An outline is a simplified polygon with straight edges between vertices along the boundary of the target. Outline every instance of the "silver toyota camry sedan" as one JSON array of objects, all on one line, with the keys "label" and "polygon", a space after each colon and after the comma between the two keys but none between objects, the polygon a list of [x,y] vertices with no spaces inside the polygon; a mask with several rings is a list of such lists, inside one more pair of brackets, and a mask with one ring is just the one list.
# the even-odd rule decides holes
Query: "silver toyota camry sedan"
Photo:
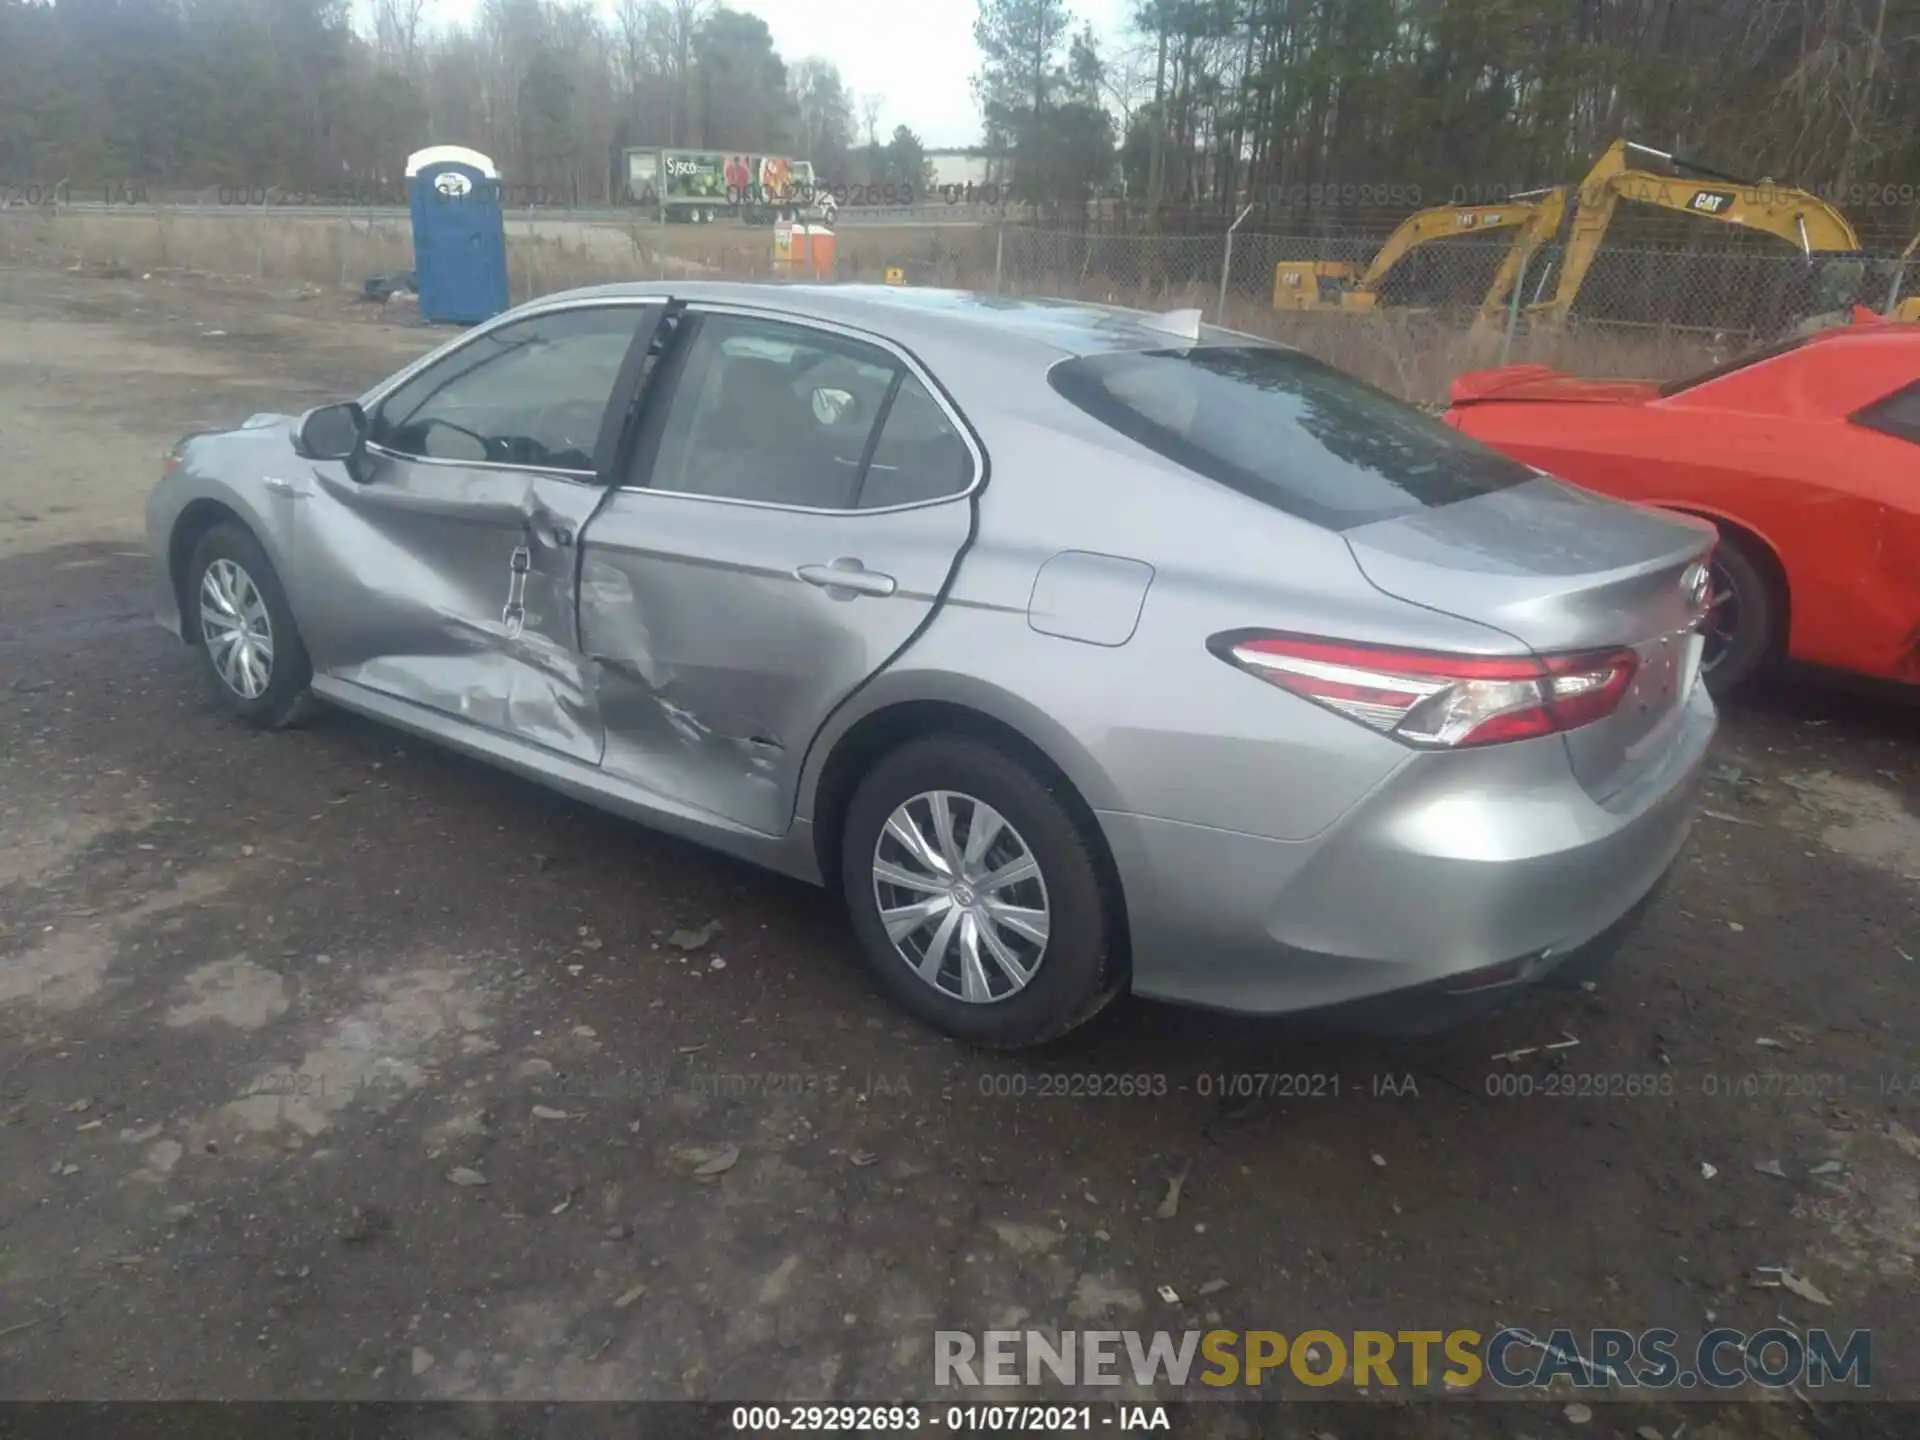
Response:
[{"label": "silver toyota camry sedan", "polygon": [[1711,527],[1569,489],[1297,351],[1173,314],[918,289],[716,284],[619,285],[544,298],[462,334],[355,400],[188,437],[173,451],[148,507],[164,622],[199,653],[218,700],[246,722],[277,728],[321,700],[452,746],[644,823],[842,892],[871,974],[907,1010],[955,1036],[994,1047],[1040,1043],[1087,1019],[1121,991],[1246,1013],[1324,1012],[1390,1031],[1436,1028],[1543,979],[1581,974],[1618,945],[1681,849],[1715,714],[1697,675]]}]

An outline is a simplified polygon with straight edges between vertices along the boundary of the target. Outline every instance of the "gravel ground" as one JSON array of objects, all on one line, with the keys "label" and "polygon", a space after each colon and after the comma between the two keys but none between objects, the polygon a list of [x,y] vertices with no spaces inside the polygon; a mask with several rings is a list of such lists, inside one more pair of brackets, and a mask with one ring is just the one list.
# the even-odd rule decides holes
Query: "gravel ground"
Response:
[{"label": "gravel ground", "polygon": [[[0,670],[0,1393],[10,1398],[881,1399],[932,1395],[931,1332],[944,1327],[1555,1328],[1807,1324],[1875,1330],[1874,1392],[1920,1398],[1912,1333],[1920,1246],[1919,747],[1912,704],[1797,677],[1730,710],[1701,819],[1672,889],[1594,992],[1538,995],[1502,1017],[1411,1046],[1126,1002],[1052,1050],[1009,1059],[972,1053],[909,1024],[869,990],[828,897],[622,823],[339,713],[292,734],[253,735],[214,710],[190,653],[149,624],[139,506],[164,447],[187,427],[349,394],[443,335],[335,296],[13,268],[0,280]],[[1606,1407],[1587,1433],[1708,1435],[1863,1433],[1897,1412],[1784,1399],[1717,1412],[1666,1401]],[[1450,1402],[1421,1434],[1574,1433],[1557,1395],[1546,1408]],[[1319,1076],[1315,1098],[1220,1095],[1233,1076]],[[1768,1264],[1810,1278],[1829,1305],[1749,1283]],[[1325,1431],[1385,1434],[1382,1407],[1346,1404]],[[1165,1093],[1088,1098],[1085,1078],[1117,1074]],[[1578,1046],[1499,1059],[1565,1037]]]}]

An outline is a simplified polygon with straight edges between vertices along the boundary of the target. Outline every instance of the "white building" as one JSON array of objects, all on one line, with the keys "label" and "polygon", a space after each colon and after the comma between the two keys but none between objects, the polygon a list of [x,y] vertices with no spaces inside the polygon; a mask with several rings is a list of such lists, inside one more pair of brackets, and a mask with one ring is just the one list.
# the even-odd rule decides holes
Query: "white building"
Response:
[{"label": "white building", "polygon": [[983,147],[928,149],[923,153],[933,173],[933,185],[937,190],[952,186],[964,191],[969,185],[977,190],[990,185],[1005,186],[1011,177],[1011,157],[1003,152],[989,150]]}]

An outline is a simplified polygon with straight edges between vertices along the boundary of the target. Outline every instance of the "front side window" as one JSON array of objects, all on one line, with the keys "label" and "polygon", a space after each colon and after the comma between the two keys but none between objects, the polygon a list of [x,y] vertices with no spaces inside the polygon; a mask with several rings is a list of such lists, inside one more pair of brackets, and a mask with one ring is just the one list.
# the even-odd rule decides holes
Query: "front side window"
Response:
[{"label": "front side window", "polygon": [[1462,500],[1534,479],[1533,471],[1354,377],[1294,350],[1252,345],[1103,353],[1061,362],[1049,374],[1056,391],[1096,419],[1167,459],[1273,507],[1328,528],[1343,529]]},{"label": "front side window", "polygon": [[509,324],[480,337],[405,382],[381,402],[371,422],[371,441],[389,452],[433,460],[520,465],[540,469],[591,472],[600,426],[624,357],[647,310],[639,305],[567,309]]},{"label": "front side window", "polygon": [[699,316],[654,445],[643,448],[634,482],[655,490],[827,510],[848,510],[918,502],[960,493],[972,482],[972,459],[955,427],[921,382],[893,355],[875,345],[802,325],[723,313]]}]

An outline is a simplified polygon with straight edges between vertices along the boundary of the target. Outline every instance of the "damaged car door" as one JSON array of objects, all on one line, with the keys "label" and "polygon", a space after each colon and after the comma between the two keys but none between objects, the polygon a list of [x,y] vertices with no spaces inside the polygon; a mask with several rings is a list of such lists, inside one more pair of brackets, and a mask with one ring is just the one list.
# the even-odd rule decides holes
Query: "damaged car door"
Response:
[{"label": "damaged car door", "polygon": [[816,732],[839,702],[898,653],[931,616],[972,530],[972,490],[983,473],[983,456],[958,415],[904,352],[872,336],[741,308],[689,304],[645,403],[628,473],[587,529],[580,591],[582,646],[596,669],[607,739],[603,769],[679,804],[762,834],[783,834],[792,821],[800,768]]},{"label": "damaged car door", "polygon": [[357,477],[338,464],[318,467],[300,558],[310,592],[324,599],[303,622],[316,672],[592,763],[600,760],[604,737],[575,629],[578,536],[605,493],[596,465],[610,402],[631,353],[642,351],[665,302],[637,300],[566,305],[484,330],[400,380],[370,405],[366,463]]}]

